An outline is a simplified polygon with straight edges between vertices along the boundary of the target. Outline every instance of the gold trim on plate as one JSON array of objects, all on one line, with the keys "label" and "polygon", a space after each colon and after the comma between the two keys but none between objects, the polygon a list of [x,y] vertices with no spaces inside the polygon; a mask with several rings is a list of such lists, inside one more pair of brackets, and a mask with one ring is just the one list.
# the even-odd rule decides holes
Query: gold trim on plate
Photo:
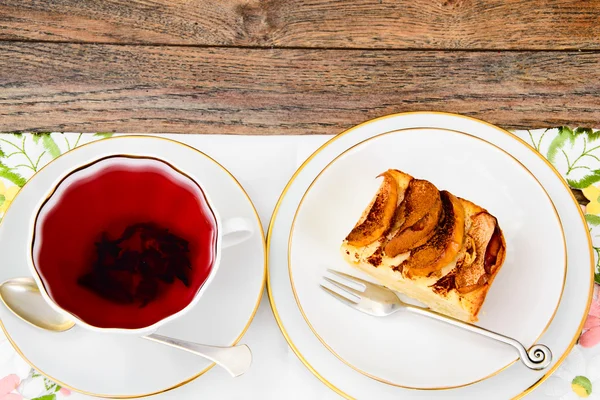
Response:
[{"label": "gold trim on plate", "polygon": [[553,313],[546,325],[536,339],[533,344],[537,343],[548,329],[552,322],[557,312],[563,295],[566,282],[567,270],[567,248],[563,225],[553,201],[552,200],[544,187],[528,168],[505,150],[479,137],[463,132],[452,129],[425,127],[418,128],[404,128],[383,133],[373,136],[358,143],[348,148],[336,157],[323,168],[311,183],[303,195],[296,209],[290,230],[288,244],[288,251],[287,255],[288,263],[288,271],[293,294],[300,312],[313,333],[326,348],[339,359],[347,365],[364,375],[376,380],[390,385],[407,389],[422,390],[442,390],[453,389],[468,386],[480,382],[496,375],[509,367],[519,360],[518,357],[496,371],[484,377],[471,382],[459,385],[438,387],[414,387],[398,384],[377,376],[371,374],[350,363],[342,357],[321,337],[313,326],[303,309],[297,294],[293,277],[291,265],[291,249],[293,238],[293,234],[298,214],[306,197],[313,186],[316,182],[336,161],[356,148],[381,137],[400,132],[405,133],[410,133],[415,130],[430,129],[439,131],[443,131],[466,136],[484,143],[504,153],[524,169],[538,184],[548,199],[550,203],[559,226],[560,226],[564,252],[564,269],[563,282],[559,298]]},{"label": "gold trim on plate", "polygon": [[[15,350],[28,364],[38,372],[61,386],[82,394],[101,398],[120,399],[130,399],[147,397],[167,392],[182,386],[196,379],[208,371],[216,365],[211,364],[201,371],[187,379],[167,388],[157,391],[148,393],[131,395],[113,395],[94,393],[79,389],[55,378],[36,367],[23,353],[11,337],[0,319],[0,327]],[[261,237],[264,239],[264,230],[258,213],[253,203],[248,194],[239,182],[230,171],[206,154],[199,150],[189,145],[167,138],[157,136],[139,135],[125,135],[102,139],[83,144],[61,155],[57,159],[67,154],[78,150],[82,148],[102,141],[111,140],[117,140],[123,138],[131,139],[136,138],[162,140],[186,147],[196,152],[210,161],[214,163],[226,173],[242,191],[252,208],[257,220]],[[267,269],[267,249],[265,240],[262,239],[264,259],[263,277],[259,294],[252,313],[243,330],[231,344],[231,346],[236,345],[241,339],[247,331],[253,319],[257,312],[266,285]],[[34,177],[54,161],[54,160],[44,166],[30,177],[23,187],[29,184]],[[17,199],[15,198],[4,214],[6,214]],[[20,190],[16,197],[22,192]]]},{"label": "gold trim on plate", "polygon": [[[529,150],[543,161],[559,179],[570,195],[577,209],[584,226],[587,226],[584,215],[575,197],[564,179],[552,164],[523,140],[510,132],[487,122],[471,117],[443,112],[418,111],[392,114],[373,119],[354,126],[330,139],[309,156],[294,173],[284,188],[277,202],[270,220],[267,232],[267,271],[269,267],[269,255],[271,247],[271,238],[274,225],[281,204],[290,187],[302,170],[322,151],[332,143],[347,134],[359,128],[375,122],[400,116],[417,115],[440,115],[460,118],[486,125],[522,143]],[[578,340],[581,331],[585,323],[592,301],[595,269],[593,248],[590,234],[587,231],[588,245],[590,256],[590,284],[587,305],[580,323],[575,335],[563,354],[553,366],[539,379],[512,400],[518,400],[533,390],[549,377],[562,363]],[[322,376],[312,366],[300,352],[291,339],[284,326],[277,310],[271,284],[269,270],[266,284],[268,296],[276,321],[284,337],[293,351],[300,360],[315,376],[336,393],[347,399],[353,399],[352,397],[335,386]],[[421,127],[416,126],[412,129]]]}]

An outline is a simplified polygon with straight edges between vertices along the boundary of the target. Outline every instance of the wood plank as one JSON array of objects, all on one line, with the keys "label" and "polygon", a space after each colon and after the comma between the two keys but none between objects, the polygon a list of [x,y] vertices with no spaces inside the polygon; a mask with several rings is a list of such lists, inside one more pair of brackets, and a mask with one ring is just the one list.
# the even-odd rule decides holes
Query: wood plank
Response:
[{"label": "wood plank", "polygon": [[600,118],[600,52],[497,52],[397,51],[206,48],[40,43],[0,43],[0,131],[97,131],[253,134],[334,134],[365,120],[396,112],[422,110],[450,111],[477,117],[507,127],[530,128],[563,125],[598,126]]},{"label": "wood plank", "polygon": [[600,0],[294,0],[119,0],[103,1],[61,0],[46,1],[30,0],[3,0],[0,6],[0,39],[87,42],[133,43],[335,48],[456,49],[573,49],[600,49]]}]

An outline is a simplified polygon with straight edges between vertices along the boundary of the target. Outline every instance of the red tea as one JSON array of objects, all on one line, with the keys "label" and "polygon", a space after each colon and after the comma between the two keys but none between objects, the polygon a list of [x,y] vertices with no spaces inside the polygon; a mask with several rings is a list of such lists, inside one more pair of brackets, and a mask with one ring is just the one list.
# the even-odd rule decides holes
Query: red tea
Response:
[{"label": "red tea", "polygon": [[61,183],[57,191],[43,207],[37,222],[40,226],[36,229],[34,261],[48,294],[59,306],[75,315],[85,322],[96,327],[133,329],[147,327],[183,309],[190,303],[209,275],[215,261],[217,229],[215,218],[201,189],[190,179],[180,174],[167,164],[157,160],[114,157],[106,159],[70,176]]}]

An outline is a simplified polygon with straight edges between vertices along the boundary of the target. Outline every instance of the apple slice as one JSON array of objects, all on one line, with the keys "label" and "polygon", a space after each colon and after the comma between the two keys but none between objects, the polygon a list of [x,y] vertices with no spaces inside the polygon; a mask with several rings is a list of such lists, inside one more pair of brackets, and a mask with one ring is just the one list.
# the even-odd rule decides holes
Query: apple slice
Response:
[{"label": "apple slice", "polygon": [[467,236],[467,251],[461,256],[457,262],[457,268],[455,280],[456,289],[461,293],[468,293],[481,287],[487,283],[492,272],[492,269],[496,262],[502,243],[497,227],[497,220],[485,211],[471,217],[471,227],[470,231],[476,234]]},{"label": "apple slice", "polygon": [[396,179],[390,171],[387,171],[381,175],[384,179],[371,205],[369,210],[359,222],[346,237],[348,244],[359,247],[368,245],[381,237],[389,228],[396,209],[398,196],[398,184]]},{"label": "apple slice", "polygon": [[398,230],[390,241],[385,246],[384,250],[388,256],[393,257],[425,244],[435,233],[442,211],[442,205],[439,193],[436,193],[437,200],[427,214],[413,225],[405,229]]},{"label": "apple slice", "polygon": [[445,190],[440,193],[442,205],[443,215],[434,234],[429,241],[411,251],[410,257],[399,266],[405,276],[412,278],[420,276],[428,276],[440,270],[448,264],[458,255],[463,243],[465,228],[465,221],[464,208],[458,199],[453,195]]},{"label": "apple slice", "polygon": [[426,216],[440,200],[440,195],[438,189],[431,183],[429,181],[417,179],[412,179],[409,184],[404,199],[399,208],[403,212],[404,222],[400,229],[405,229],[412,226]]},{"label": "apple slice", "polygon": [[387,171],[392,174],[396,180],[398,184],[398,199],[397,203],[400,205],[396,209],[390,225],[388,232],[394,233],[398,232],[400,228],[405,222],[405,210],[402,206],[410,184],[414,179],[413,177],[400,171],[393,169]]}]

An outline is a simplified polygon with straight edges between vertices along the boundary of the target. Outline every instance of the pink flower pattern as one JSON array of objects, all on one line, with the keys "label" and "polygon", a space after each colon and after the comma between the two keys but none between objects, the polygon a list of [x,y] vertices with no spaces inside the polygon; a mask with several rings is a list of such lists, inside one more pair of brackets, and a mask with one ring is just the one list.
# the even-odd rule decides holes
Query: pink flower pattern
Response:
[{"label": "pink flower pattern", "polygon": [[[22,380],[17,374],[10,374],[1,379],[0,380],[0,400],[28,400],[30,397],[23,397],[22,386],[27,384],[32,378],[30,377]],[[66,397],[71,395],[71,391],[66,388],[58,386],[50,381],[38,374],[32,379],[39,378],[46,380],[47,381],[43,384],[49,392],[40,394],[42,395],[39,396],[50,395],[55,391],[62,397]]]},{"label": "pink flower pattern", "polygon": [[19,377],[15,374],[12,374],[0,379],[0,400],[21,400],[22,396],[17,393],[13,393],[19,385],[21,381]]},{"label": "pink flower pattern", "polygon": [[587,319],[584,326],[582,335],[580,336],[579,343],[582,347],[590,348],[596,346],[600,341],[600,296],[598,296],[598,286],[595,284],[594,292],[594,296]]}]

